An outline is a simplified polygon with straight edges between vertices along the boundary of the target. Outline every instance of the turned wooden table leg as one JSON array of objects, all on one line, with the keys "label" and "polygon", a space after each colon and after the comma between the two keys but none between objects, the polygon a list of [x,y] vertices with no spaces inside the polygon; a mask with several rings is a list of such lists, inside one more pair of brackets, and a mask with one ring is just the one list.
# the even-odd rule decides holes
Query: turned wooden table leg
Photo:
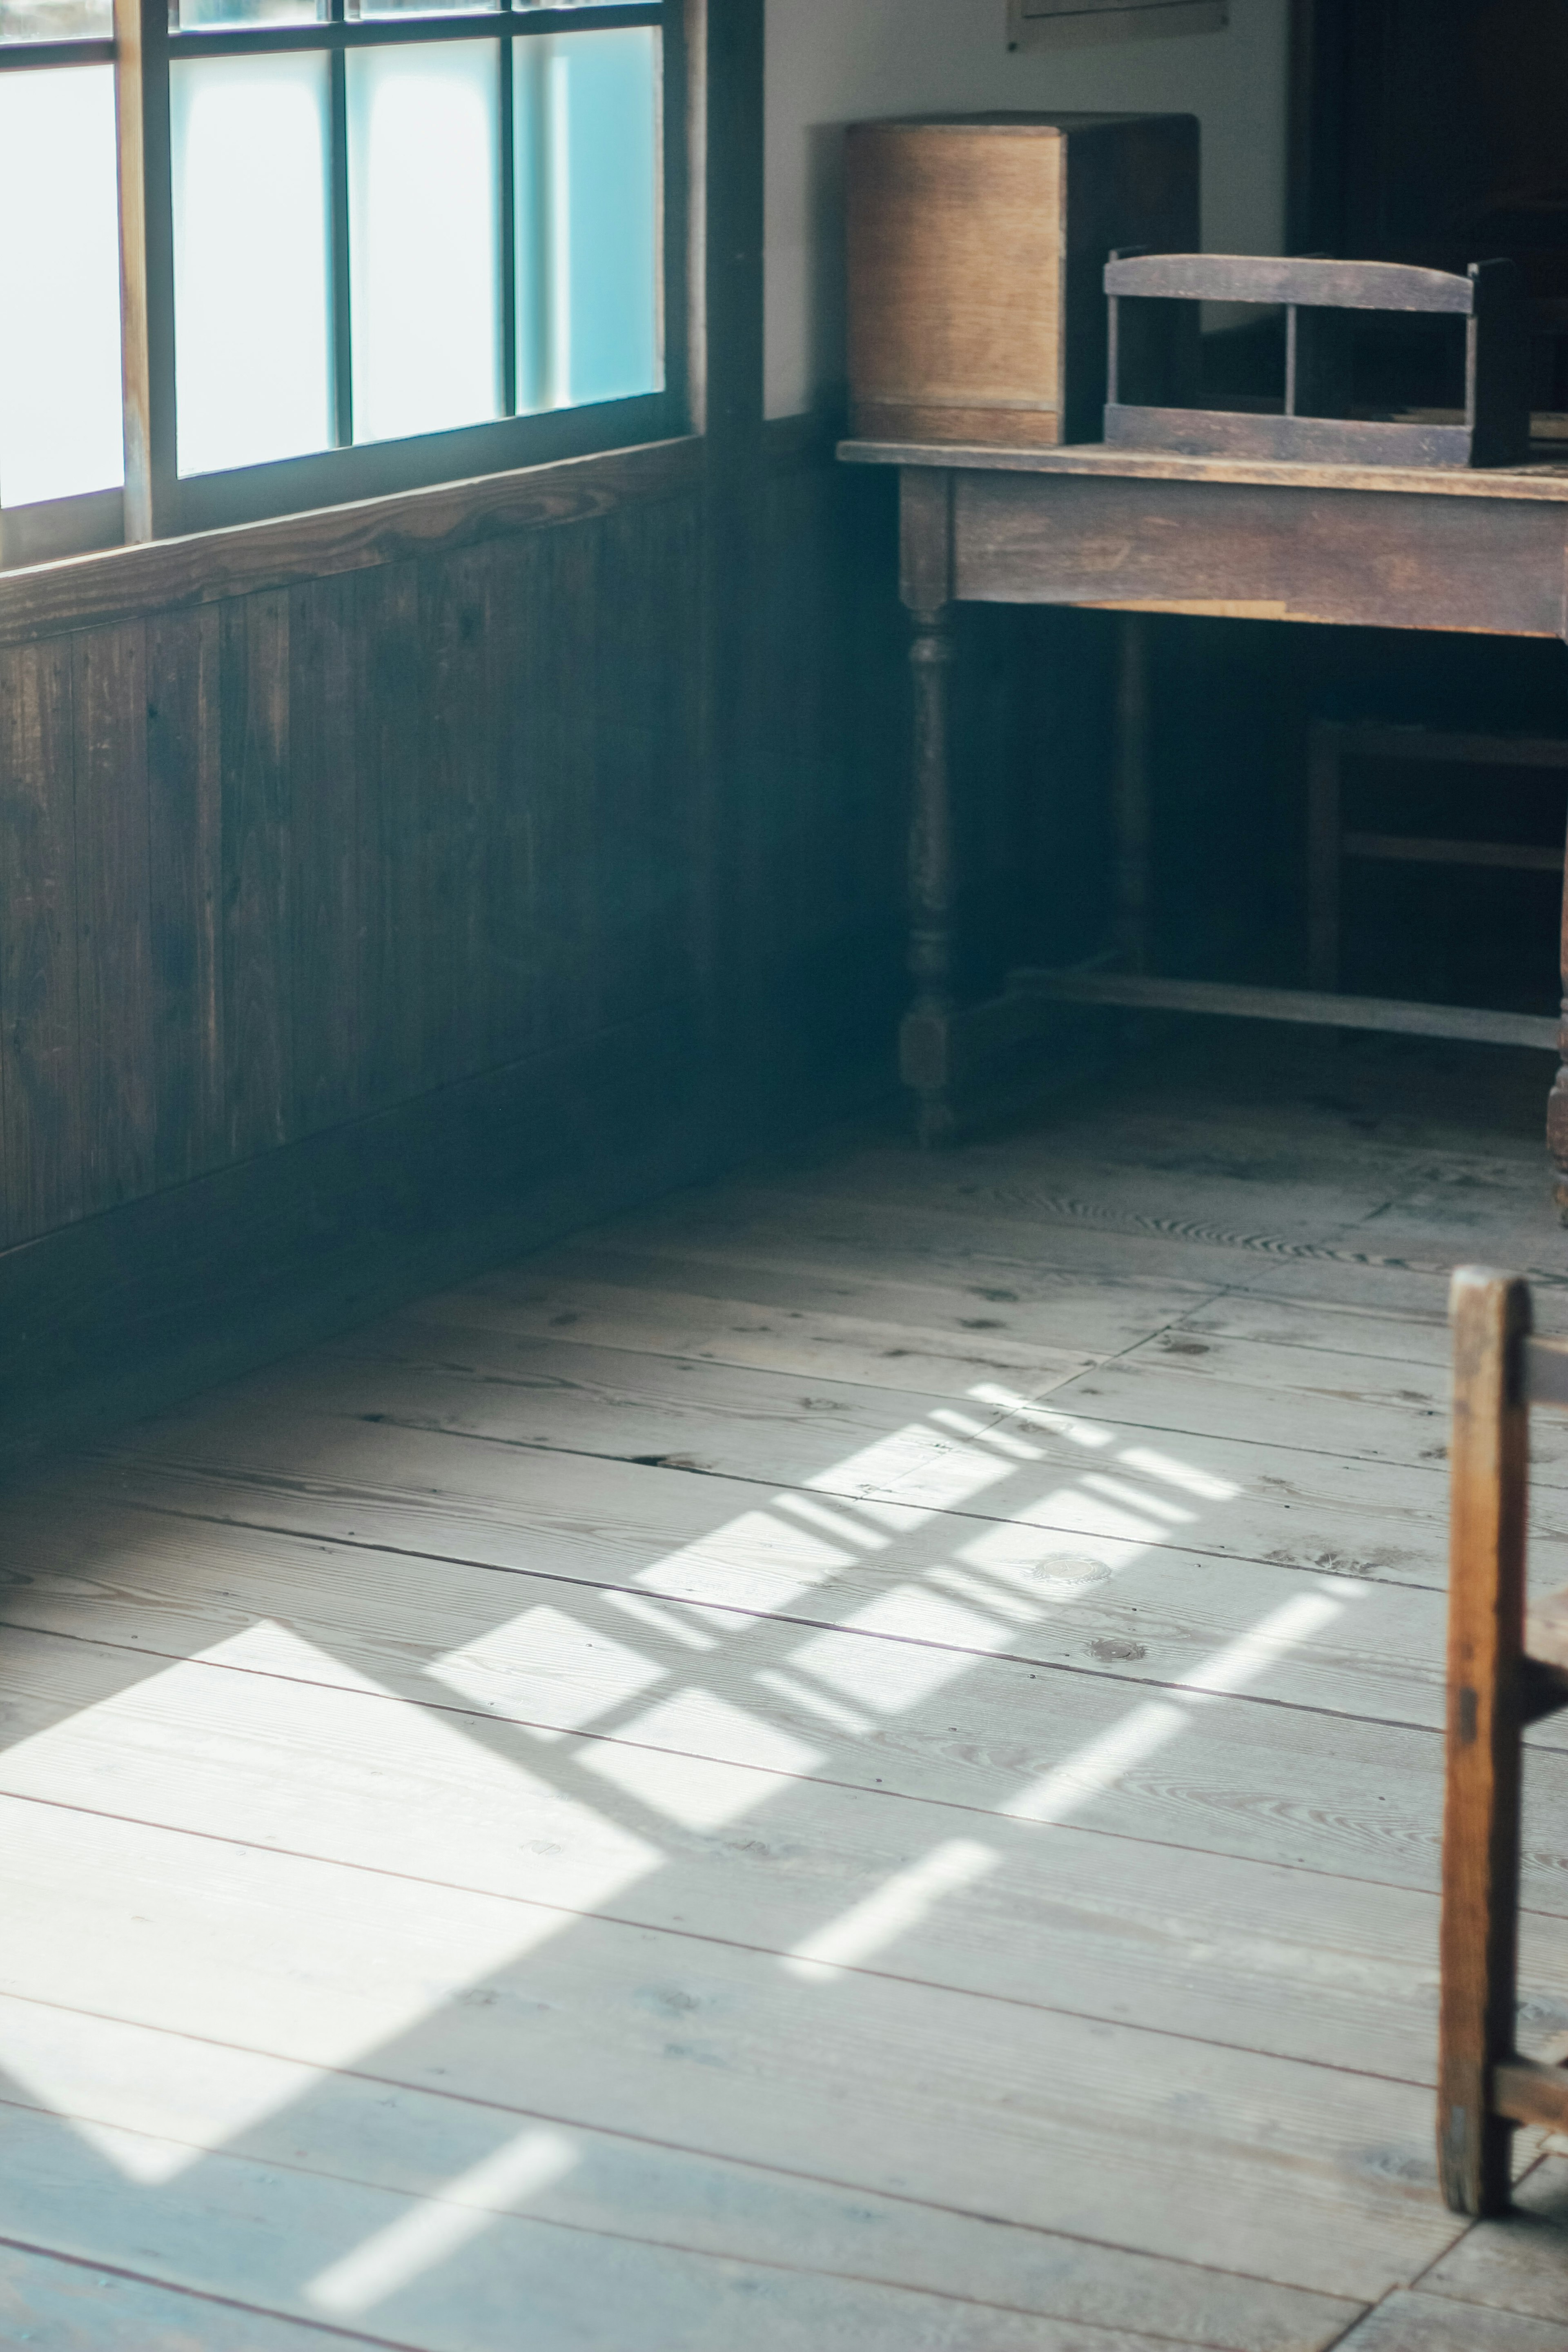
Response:
[{"label": "turned wooden table leg", "polygon": [[914,706],[913,790],[909,858],[910,918],[910,966],[917,992],[901,1029],[901,1075],[916,1095],[918,1139],[924,1149],[950,1139],[955,1126],[952,1063],[954,961],[953,925],[954,867],[950,760],[950,676],[955,652],[950,606],[913,608],[910,655]]},{"label": "turned wooden table leg", "polygon": [[1560,1066],[1547,1104],[1547,1144],[1555,1171],[1555,1198],[1561,1220],[1568,1224],[1568,860],[1565,861],[1560,955],[1562,995],[1559,1040]]}]

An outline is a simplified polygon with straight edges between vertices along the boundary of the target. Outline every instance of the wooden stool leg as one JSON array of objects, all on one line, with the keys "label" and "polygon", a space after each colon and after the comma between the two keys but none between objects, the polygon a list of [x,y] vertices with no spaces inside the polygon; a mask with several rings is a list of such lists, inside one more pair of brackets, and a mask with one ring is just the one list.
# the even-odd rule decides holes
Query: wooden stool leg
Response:
[{"label": "wooden stool leg", "polygon": [[1560,956],[1562,992],[1559,1041],[1560,1065],[1547,1105],[1547,1142],[1555,1172],[1555,1198],[1561,1220],[1568,1225],[1568,858],[1565,859]]},{"label": "wooden stool leg", "polygon": [[1521,1279],[1463,1267],[1453,1277],[1450,1305],[1454,1350],[1454,1396],[1450,1464],[1450,1578],[1447,1672],[1447,1781],[1442,1862],[1441,2000],[1437,2150],[1443,2193],[1451,2210],[1474,2216],[1501,2211],[1510,2203],[1511,2125],[1491,2113],[1491,2071],[1514,2050],[1520,1830],[1521,1712],[1528,1468],[1528,1409],[1522,1382],[1531,1298]]}]

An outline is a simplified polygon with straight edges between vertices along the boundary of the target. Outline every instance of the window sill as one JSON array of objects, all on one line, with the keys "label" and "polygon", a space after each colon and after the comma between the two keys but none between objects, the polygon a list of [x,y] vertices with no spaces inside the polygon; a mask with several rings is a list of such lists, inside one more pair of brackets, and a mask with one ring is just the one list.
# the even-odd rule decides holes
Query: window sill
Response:
[{"label": "window sill", "polygon": [[685,436],[280,516],[0,571],[0,646],[29,642],[77,628],[131,619],[147,612],[193,606],[258,590],[440,553],[511,533],[576,521],[622,507],[655,503],[693,492],[701,479],[703,441],[699,436]]}]

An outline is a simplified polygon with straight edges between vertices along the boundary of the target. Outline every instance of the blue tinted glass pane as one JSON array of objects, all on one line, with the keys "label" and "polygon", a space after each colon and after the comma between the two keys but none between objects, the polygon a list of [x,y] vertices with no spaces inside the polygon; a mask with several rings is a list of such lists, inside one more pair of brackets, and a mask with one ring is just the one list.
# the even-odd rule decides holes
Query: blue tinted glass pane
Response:
[{"label": "blue tinted glass pane", "polygon": [[489,420],[500,413],[499,41],[466,41],[356,50],[347,59],[354,432],[356,441],[404,436]]},{"label": "blue tinted glass pane", "polygon": [[328,446],[331,437],[328,170],[329,66],[324,55],[283,55],[178,61],[170,69],[174,203],[178,451],[181,473],[195,474],[303,454]]},{"label": "blue tinted glass pane", "polygon": [[633,396],[658,389],[663,381],[659,292],[659,46],[653,27],[535,37],[515,42],[519,352],[519,407],[526,411]]},{"label": "blue tinted glass pane", "polygon": [[25,224],[25,234],[0,234],[0,502],[13,506],[114,487],[123,478],[113,68],[106,65],[0,74],[0,223]]}]

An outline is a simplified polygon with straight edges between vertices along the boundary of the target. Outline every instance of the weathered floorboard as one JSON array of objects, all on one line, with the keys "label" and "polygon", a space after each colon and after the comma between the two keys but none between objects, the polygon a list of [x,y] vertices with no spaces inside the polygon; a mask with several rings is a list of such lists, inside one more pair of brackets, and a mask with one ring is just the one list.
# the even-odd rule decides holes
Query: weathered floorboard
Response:
[{"label": "weathered floorboard", "polygon": [[[1423,1225],[1435,1144],[1368,1146],[1336,1199],[1330,1113],[1244,1177],[1219,1115],[1207,1171],[1190,1100],[1175,1171],[1123,1120],[1112,1150],[1013,1140],[931,1169],[876,1151],[677,1199],[46,1466],[0,1502],[0,1843],[11,1899],[0,1956],[0,2200],[33,2261],[256,2314],[250,2343],[331,2326],[415,2352],[513,2352],[521,2315],[554,2351],[663,2345],[939,2352],[1324,2352],[1342,2342],[1530,2352],[1560,2329],[1551,2164],[1524,2181],[1525,2221],[1466,2234],[1436,2197],[1432,2147],[1446,1473],[1444,1282],[1452,1254],[1527,1231],[1508,1155],[1471,1154]],[[1568,2049],[1568,1725],[1539,1726],[1528,1759],[1521,2047],[1548,2061]],[[480,1040],[417,972],[397,1017],[459,1059]],[[1568,1522],[1548,1447],[1533,1513],[1546,1569]],[[475,784],[521,754],[512,735],[451,752]],[[462,783],[438,820],[450,885],[466,871]],[[457,676],[466,596],[488,569],[477,554],[453,576]],[[509,645],[516,578],[486,609]],[[486,964],[493,908],[464,952]]]},{"label": "weathered floorboard", "polygon": [[[338,2074],[311,2083],[311,2119],[332,2159],[332,2175],[299,2164],[284,2116],[251,2127],[247,2145],[192,2164],[189,2146],[122,2126],[97,2126],[89,2148],[52,2119],[13,2105],[0,2138],[0,2179],[19,2228],[81,2264],[73,2288],[56,2284],[66,2265],[0,2253],[12,2314],[53,2317],[52,2293],[64,2296],[83,2352],[123,2352],[119,2322],[201,2317],[200,2352],[298,2352],[343,2337],[260,2317],[229,2338],[221,2314],[153,2289],[144,2304],[100,2265],[120,2260],[190,2290],[290,2306],[364,2340],[435,2352],[516,2352],[520,2322],[564,2352],[646,2339],[706,2352],[731,2352],[736,2308],[760,2352],[793,2352],[801,2344],[862,2352],[1147,2352],[1168,2343],[1217,2352],[1321,2352],[1356,2310],[1353,2302],[994,2222],[534,2116],[523,2118]],[[90,2052],[98,2068],[133,2080],[182,2053],[168,2037],[121,2028]],[[182,2175],[181,2194],[105,2194],[116,2161]],[[286,2110],[300,2070],[252,2064],[248,2081]],[[437,2259],[398,2263],[393,2231],[416,2221]],[[679,2213],[681,2244],[661,2244]]]}]

